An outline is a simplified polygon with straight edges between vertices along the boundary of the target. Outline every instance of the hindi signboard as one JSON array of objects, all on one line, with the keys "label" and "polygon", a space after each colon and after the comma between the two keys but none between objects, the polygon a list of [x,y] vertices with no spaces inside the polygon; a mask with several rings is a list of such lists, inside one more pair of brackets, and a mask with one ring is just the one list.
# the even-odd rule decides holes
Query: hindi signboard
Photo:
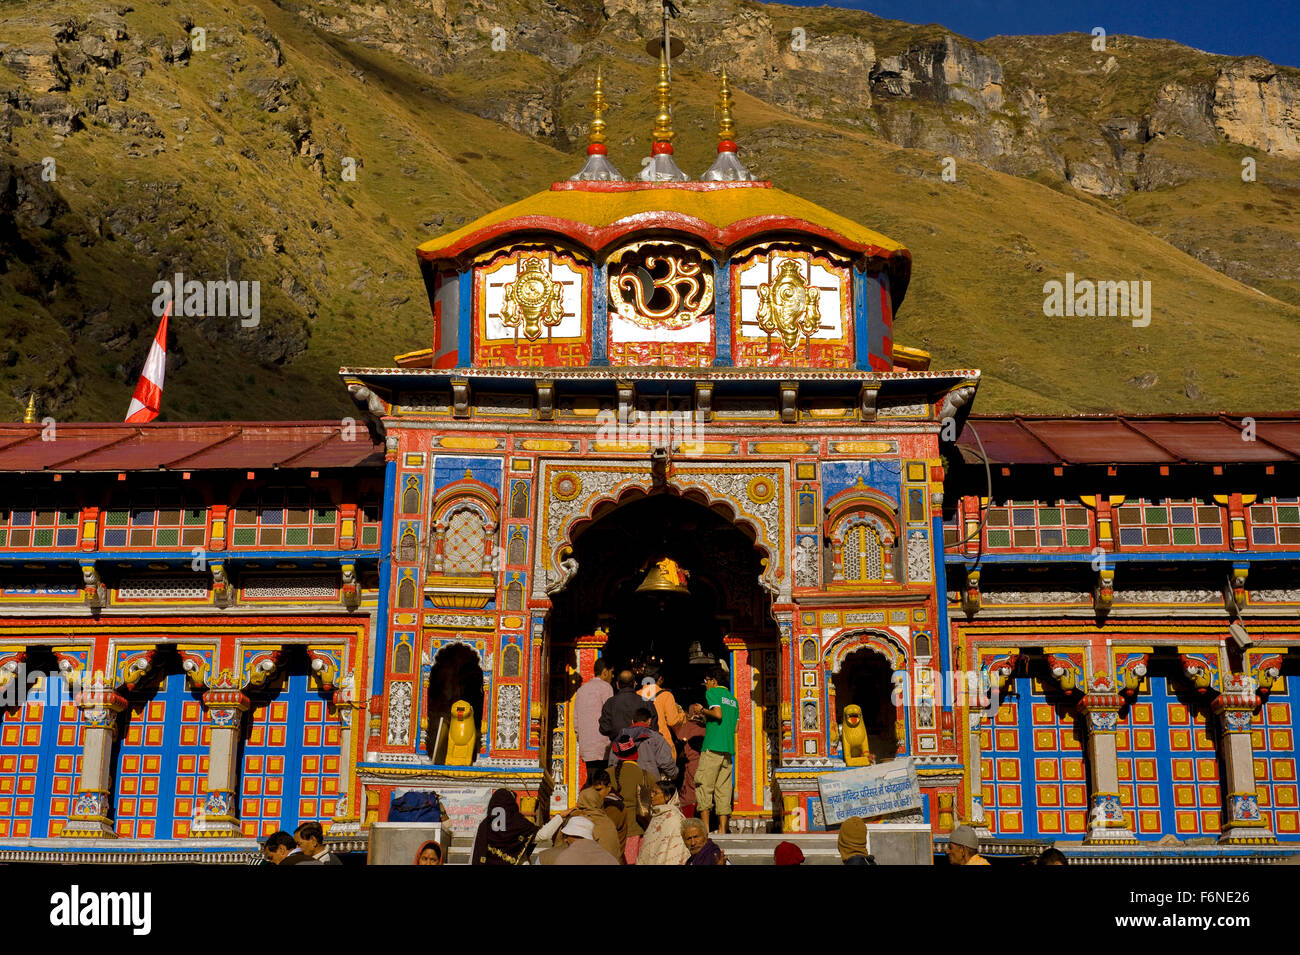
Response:
[{"label": "hindi signboard", "polygon": [[909,756],[883,763],[824,774],[817,777],[825,822],[828,827],[836,826],[853,817],[869,818],[893,813],[919,809],[922,803],[914,761]]}]

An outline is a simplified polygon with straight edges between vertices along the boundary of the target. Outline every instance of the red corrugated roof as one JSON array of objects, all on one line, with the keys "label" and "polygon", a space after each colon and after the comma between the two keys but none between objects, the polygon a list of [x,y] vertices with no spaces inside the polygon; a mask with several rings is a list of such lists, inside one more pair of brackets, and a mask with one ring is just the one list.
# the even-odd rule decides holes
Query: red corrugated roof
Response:
[{"label": "red corrugated roof", "polygon": [[346,431],[338,421],[299,422],[165,423],[142,424],[57,424],[51,436],[41,425],[0,424],[0,471],[17,472],[46,471],[110,471],[299,468],[320,469],[383,464],[383,450],[360,422]]},{"label": "red corrugated roof", "polygon": [[[1254,431],[1253,439],[1245,417],[1221,415],[1130,415],[1082,416],[970,415],[969,422],[979,434],[991,464],[1073,464],[1280,463],[1300,460],[1300,412],[1252,416]],[[967,426],[957,441],[968,461],[981,460],[973,430]]]}]

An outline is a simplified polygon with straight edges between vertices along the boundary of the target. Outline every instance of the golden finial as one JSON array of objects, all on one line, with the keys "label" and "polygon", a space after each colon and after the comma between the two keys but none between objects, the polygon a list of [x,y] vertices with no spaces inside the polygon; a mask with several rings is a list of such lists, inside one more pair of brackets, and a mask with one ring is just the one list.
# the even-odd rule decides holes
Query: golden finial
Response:
[{"label": "golden finial", "polygon": [[721,72],[721,82],[719,102],[720,116],[718,135],[719,141],[730,141],[734,140],[735,125],[731,111],[733,102],[725,68]]},{"label": "golden finial", "polygon": [[603,118],[603,113],[609,108],[603,92],[602,71],[598,68],[593,99],[590,106],[594,114],[589,133],[589,145],[599,145],[605,142],[605,132],[606,124]]},{"label": "golden finial", "polygon": [[656,93],[658,109],[653,132],[653,138],[656,143],[670,143],[676,134],[672,129],[671,106],[671,91],[667,64],[664,51],[660,50],[659,78],[656,88]]},{"label": "golden finial", "polygon": [[33,424],[37,422],[35,406],[35,392],[31,393],[24,415],[23,423],[28,424]]}]

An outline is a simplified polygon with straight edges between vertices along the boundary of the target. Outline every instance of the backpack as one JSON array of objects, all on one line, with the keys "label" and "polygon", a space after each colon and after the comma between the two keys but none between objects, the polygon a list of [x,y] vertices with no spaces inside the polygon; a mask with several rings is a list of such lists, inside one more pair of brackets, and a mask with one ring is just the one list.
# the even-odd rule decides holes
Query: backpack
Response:
[{"label": "backpack", "polygon": [[626,807],[634,812],[637,818],[642,824],[649,819],[652,813],[652,802],[651,795],[652,783],[649,776],[635,763],[635,752],[633,758],[620,761],[614,774],[613,787],[623,800]]},{"label": "backpack", "polygon": [[443,812],[437,792],[420,790],[408,790],[402,796],[393,798],[390,804],[388,819],[391,822],[442,822]]}]

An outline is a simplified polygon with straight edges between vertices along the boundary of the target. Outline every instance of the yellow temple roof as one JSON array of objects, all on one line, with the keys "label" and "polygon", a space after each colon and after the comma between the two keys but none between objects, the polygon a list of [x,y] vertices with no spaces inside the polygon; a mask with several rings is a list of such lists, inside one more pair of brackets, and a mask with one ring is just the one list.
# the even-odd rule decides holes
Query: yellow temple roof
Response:
[{"label": "yellow temple roof", "polygon": [[566,181],[481,217],[459,229],[421,244],[416,251],[423,260],[434,262],[470,255],[515,233],[546,232],[561,234],[596,254],[636,233],[672,231],[692,234],[720,253],[747,242],[776,233],[817,236],[865,258],[883,259],[887,268],[905,285],[910,272],[910,254],[902,244],[805,199],[773,187],[770,182],[697,182],[667,183]]}]

